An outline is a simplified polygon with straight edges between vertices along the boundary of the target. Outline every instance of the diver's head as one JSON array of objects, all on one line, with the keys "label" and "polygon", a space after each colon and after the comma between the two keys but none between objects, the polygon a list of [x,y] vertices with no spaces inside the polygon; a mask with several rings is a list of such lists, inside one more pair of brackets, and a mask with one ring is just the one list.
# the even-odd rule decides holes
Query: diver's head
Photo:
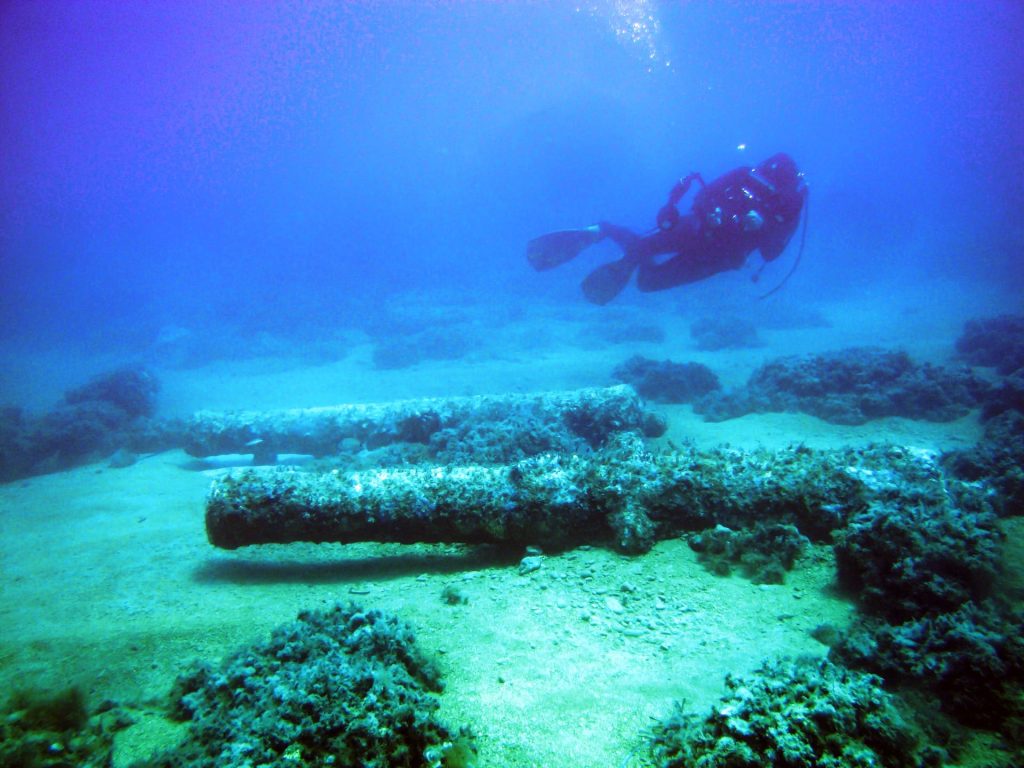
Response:
[{"label": "diver's head", "polygon": [[793,159],[787,153],[779,153],[769,158],[756,167],[756,172],[772,183],[778,189],[789,189],[796,188],[800,182],[800,173]]}]

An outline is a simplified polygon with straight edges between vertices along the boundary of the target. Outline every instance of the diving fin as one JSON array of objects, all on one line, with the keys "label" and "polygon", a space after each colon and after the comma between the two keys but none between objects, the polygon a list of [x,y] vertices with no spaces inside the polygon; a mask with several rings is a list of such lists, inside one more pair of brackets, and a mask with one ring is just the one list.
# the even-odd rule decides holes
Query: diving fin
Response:
[{"label": "diving fin", "polygon": [[527,259],[536,271],[543,271],[551,269],[569,261],[578,255],[582,250],[596,243],[603,238],[599,228],[595,226],[584,229],[556,231],[531,239],[527,245]]},{"label": "diving fin", "polygon": [[637,266],[637,261],[629,257],[624,257],[618,260],[602,265],[593,271],[583,280],[581,287],[586,299],[592,303],[599,305],[605,305],[613,299],[625,288]]}]

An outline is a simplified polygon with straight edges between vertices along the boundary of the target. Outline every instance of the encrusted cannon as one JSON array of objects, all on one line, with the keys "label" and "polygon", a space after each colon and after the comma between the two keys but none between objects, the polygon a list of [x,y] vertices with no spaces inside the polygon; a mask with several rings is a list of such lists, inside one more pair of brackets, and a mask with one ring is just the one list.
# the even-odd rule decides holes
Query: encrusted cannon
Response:
[{"label": "encrusted cannon", "polygon": [[268,411],[197,412],[187,426],[185,451],[197,457],[236,453],[255,453],[269,464],[278,453],[297,453],[321,456],[336,454],[344,441],[353,440],[361,447],[372,449],[400,442],[427,443],[438,431],[472,423],[520,423],[526,428],[539,424],[556,424],[595,447],[604,443],[611,435],[626,431],[640,431],[650,435],[664,430],[664,424],[646,408],[632,387],[620,386],[534,394],[510,394],[404,400],[389,402]]},{"label": "encrusted cannon", "polygon": [[504,466],[402,466],[351,472],[315,472],[281,468],[252,468],[230,472],[214,482],[207,501],[206,526],[211,544],[229,549],[260,543],[386,541],[533,544],[554,549],[586,543],[610,543],[625,551],[645,551],[658,538],[721,524],[739,527],[763,520],[793,523],[807,536],[822,541],[878,495],[891,494],[902,487],[929,488],[937,500],[945,497],[933,457],[894,447],[865,450],[814,451],[800,446],[780,451],[745,451],[723,448],[706,451],[687,449],[651,455],[637,436],[620,435],[604,448],[589,454],[544,454]]}]

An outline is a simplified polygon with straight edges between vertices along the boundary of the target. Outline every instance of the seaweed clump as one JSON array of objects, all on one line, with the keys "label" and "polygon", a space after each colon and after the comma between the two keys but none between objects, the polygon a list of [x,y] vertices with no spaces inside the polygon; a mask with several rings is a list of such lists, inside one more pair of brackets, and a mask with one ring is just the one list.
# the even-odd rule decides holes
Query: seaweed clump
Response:
[{"label": "seaweed clump", "polygon": [[15,768],[64,768],[69,765],[84,768],[105,768],[112,764],[112,737],[97,723],[91,724],[82,690],[73,687],[62,691],[50,692],[27,690],[16,691],[10,697],[4,712],[0,716],[0,766]]},{"label": "seaweed clump", "polygon": [[1001,536],[992,513],[966,511],[950,503],[928,504],[923,500],[916,505],[874,503],[853,518],[846,528],[838,532],[835,550],[839,584],[859,595],[861,602],[870,612],[895,622],[955,610],[965,603],[988,596],[996,577],[1001,553]]},{"label": "seaweed clump", "polygon": [[721,421],[750,413],[773,412],[803,412],[837,424],[856,425],[880,418],[893,416],[934,421],[950,421],[964,416],[985,398],[989,385],[968,369],[915,363],[905,352],[862,348],[854,348],[828,354],[784,357],[768,362],[752,374],[745,387],[721,393],[712,393],[697,401],[694,408],[709,421]]},{"label": "seaweed clump", "polygon": [[643,397],[656,402],[669,403],[687,403],[721,388],[718,378],[707,366],[696,362],[679,363],[668,360],[659,362],[639,355],[634,355],[618,366],[612,372],[613,378],[630,385]]},{"label": "seaweed clump", "polygon": [[729,675],[726,679],[727,692],[704,719],[685,712],[681,706],[654,727],[650,745],[653,762],[660,768],[776,768],[840,768],[883,765],[895,768],[912,768],[939,764],[941,755],[933,747],[923,746],[918,730],[903,717],[894,698],[881,689],[879,679],[873,675],[849,670],[825,660],[782,660],[765,663],[754,675],[744,678]]},{"label": "seaweed clump", "polygon": [[301,612],[296,621],[275,629],[269,640],[234,652],[217,669],[201,662],[179,677],[172,692],[172,712],[179,719],[190,722],[187,736],[177,747],[135,767],[188,768],[204,766],[311,765],[424,768],[456,764],[467,751],[468,734],[454,734],[435,716],[439,705],[434,694],[442,689],[439,672],[416,648],[411,630],[394,618],[377,611],[364,611],[355,605],[337,606],[329,610]]},{"label": "seaweed clump", "polygon": [[950,473],[973,487],[981,487],[985,502],[1001,517],[1024,515],[1024,411],[1010,410],[988,421],[981,441],[971,449],[951,452],[943,456],[943,463]]},{"label": "seaweed clump", "polygon": [[915,700],[952,718],[961,725],[999,730],[1017,749],[1024,737],[1024,699],[1019,682],[1024,678],[1024,616],[994,599],[1001,560],[1003,538],[994,511],[1001,493],[988,491],[984,484],[949,477],[934,456],[920,453],[918,482],[908,482],[883,473],[861,470],[862,478],[875,488],[874,498],[836,536],[835,550],[839,584],[857,593],[865,614],[832,648],[830,658],[846,665],[882,675],[887,683],[912,693]]},{"label": "seaweed clump", "polygon": [[898,624],[889,624],[869,618],[863,619],[832,648],[830,658],[841,663],[882,675],[887,681],[931,695],[940,710],[969,726],[1001,730],[1019,745],[1024,737],[1024,695],[1019,681],[1024,680],[1024,613],[1010,610],[991,601],[965,603],[954,611],[914,619]]},{"label": "seaweed clump", "polygon": [[688,545],[698,553],[698,560],[714,573],[725,576],[731,573],[733,566],[739,566],[744,576],[759,584],[780,584],[784,582],[786,572],[792,570],[798,558],[810,542],[793,525],[757,522],[752,528],[736,530],[720,525],[690,537]]}]

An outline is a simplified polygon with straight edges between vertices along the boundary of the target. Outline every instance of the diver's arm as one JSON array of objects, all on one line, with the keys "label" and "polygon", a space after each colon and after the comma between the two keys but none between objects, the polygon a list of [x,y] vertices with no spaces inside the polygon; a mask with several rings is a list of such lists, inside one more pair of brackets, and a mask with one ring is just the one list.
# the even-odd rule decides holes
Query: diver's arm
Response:
[{"label": "diver's arm", "polygon": [[681,218],[677,207],[679,202],[684,198],[695,180],[699,182],[702,188],[707,186],[699,172],[691,172],[688,176],[678,181],[670,191],[668,201],[659,211],[656,219],[659,229],[664,230],[672,229]]}]

